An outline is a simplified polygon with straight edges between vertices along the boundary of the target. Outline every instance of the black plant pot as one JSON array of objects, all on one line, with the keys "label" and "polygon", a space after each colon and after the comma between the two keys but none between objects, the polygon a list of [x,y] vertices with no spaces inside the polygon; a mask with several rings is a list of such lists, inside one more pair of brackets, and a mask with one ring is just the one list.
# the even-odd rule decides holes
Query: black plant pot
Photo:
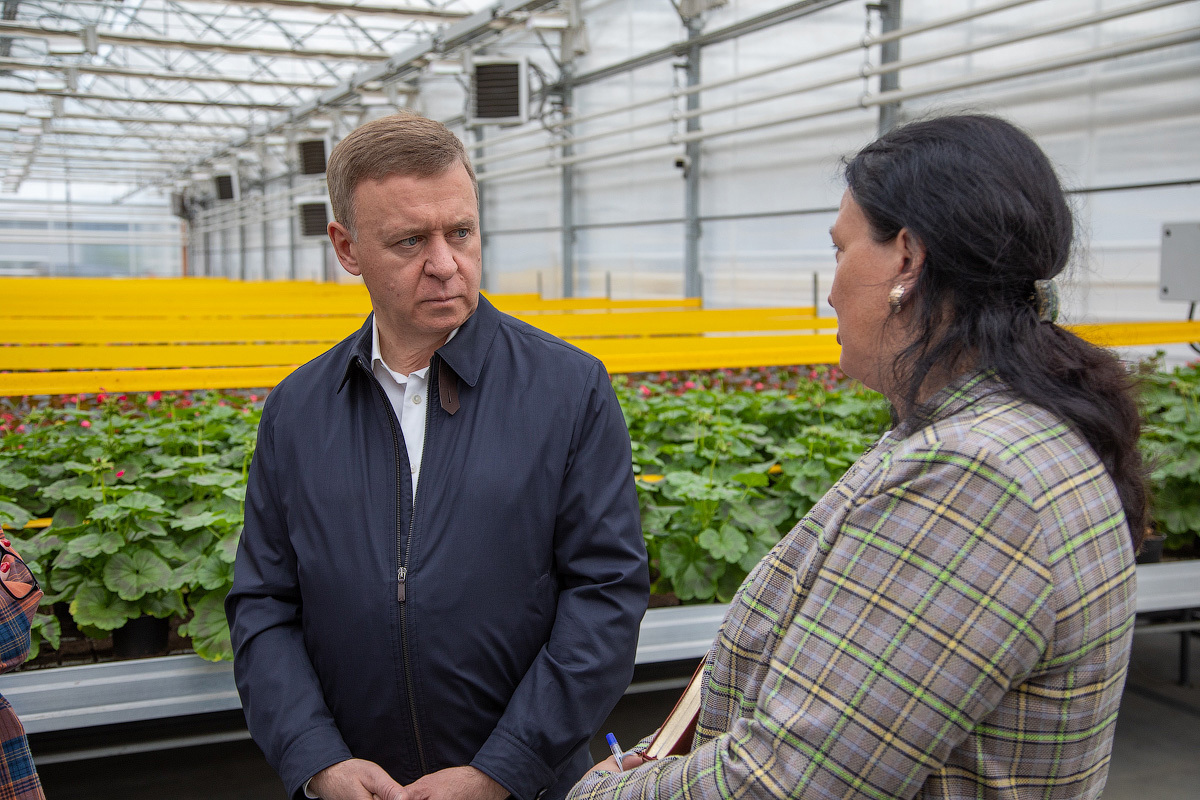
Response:
[{"label": "black plant pot", "polygon": [[68,639],[81,639],[84,635],[79,629],[75,621],[69,611],[69,604],[64,601],[54,602],[52,607],[54,615],[59,620],[61,636]]},{"label": "black plant pot", "polygon": [[1148,564],[1160,562],[1162,557],[1165,538],[1156,534],[1151,534],[1144,539],[1135,560],[1139,564]]},{"label": "black plant pot", "polygon": [[113,656],[118,659],[144,658],[167,654],[170,620],[146,616],[141,616],[127,621],[124,626],[113,631]]}]

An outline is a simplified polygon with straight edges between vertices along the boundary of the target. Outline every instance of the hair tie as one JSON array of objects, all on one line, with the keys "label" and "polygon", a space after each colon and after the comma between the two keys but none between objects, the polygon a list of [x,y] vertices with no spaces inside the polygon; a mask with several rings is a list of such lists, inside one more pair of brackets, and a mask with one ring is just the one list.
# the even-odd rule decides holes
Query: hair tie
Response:
[{"label": "hair tie", "polygon": [[1032,299],[1040,321],[1054,323],[1058,317],[1060,305],[1059,294],[1056,282],[1052,279],[1034,281],[1034,295]]}]

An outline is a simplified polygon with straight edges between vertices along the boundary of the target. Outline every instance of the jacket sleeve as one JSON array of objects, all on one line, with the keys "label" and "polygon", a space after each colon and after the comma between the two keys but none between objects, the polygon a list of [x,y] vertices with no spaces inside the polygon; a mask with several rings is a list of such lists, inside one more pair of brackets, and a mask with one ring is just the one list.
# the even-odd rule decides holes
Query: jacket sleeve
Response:
[{"label": "jacket sleeve", "polygon": [[[813,575],[796,575],[796,586],[812,584],[771,655],[754,712],[685,756],[665,759],[622,774],[591,774],[572,791],[571,798],[726,798],[752,796],[825,796],[860,799],[914,797],[927,778],[999,703],[1007,690],[1027,677],[1047,650],[1054,627],[1053,584],[1038,518],[1031,502],[995,457],[986,453],[948,452],[935,448],[913,452],[886,467],[873,490],[856,500],[836,531],[818,545],[830,551]],[[710,685],[705,689],[720,696],[705,703],[723,704],[739,688]]]},{"label": "jacket sleeve", "polygon": [[517,800],[531,800],[553,783],[568,758],[586,745],[622,695],[632,677],[639,626],[648,603],[649,575],[633,474],[629,436],[617,399],[601,363],[594,364],[578,408],[557,514],[554,555],[559,587],[556,616],[550,637],[517,688],[497,726],[471,763],[508,789]]},{"label": "jacket sleeve", "polygon": [[319,770],[352,757],[326,704],[303,640],[301,595],[298,583],[297,557],[289,537],[286,515],[280,505],[270,397],[260,423],[259,436],[248,479],[244,527],[236,557],[233,587],[225,603],[234,651],[234,673],[249,730],[293,798],[303,798],[303,784]]}]

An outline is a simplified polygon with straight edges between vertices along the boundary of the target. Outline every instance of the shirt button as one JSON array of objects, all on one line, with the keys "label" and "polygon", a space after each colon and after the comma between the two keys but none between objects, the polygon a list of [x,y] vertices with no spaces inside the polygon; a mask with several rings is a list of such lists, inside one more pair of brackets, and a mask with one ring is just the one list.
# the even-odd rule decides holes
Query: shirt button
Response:
[{"label": "shirt button", "polygon": [[413,404],[418,405],[422,402],[422,396],[419,394],[413,396],[412,400]]},{"label": "shirt button", "polygon": [[410,465],[410,470],[411,474],[416,474],[418,469],[419,468],[415,465]]}]

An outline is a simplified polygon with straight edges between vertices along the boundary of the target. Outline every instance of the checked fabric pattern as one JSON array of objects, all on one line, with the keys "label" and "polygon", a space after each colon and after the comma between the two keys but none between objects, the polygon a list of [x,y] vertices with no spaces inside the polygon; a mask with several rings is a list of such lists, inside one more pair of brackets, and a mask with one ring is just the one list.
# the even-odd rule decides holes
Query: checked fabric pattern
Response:
[{"label": "checked fabric pattern", "polygon": [[917,431],[898,431],[881,439],[750,574],[736,595],[710,654],[694,751],[621,774],[592,773],[571,793],[574,798],[1096,798],[1103,789],[1133,632],[1135,568],[1129,533],[1115,488],[1093,451],[1058,418],[1009,394],[995,376],[985,373],[968,377],[938,395],[934,422]]},{"label": "checked fabric pattern", "polygon": [[[23,727],[8,701],[0,695],[0,800],[44,800],[44,795]],[[7,593],[0,591],[0,672],[8,671],[24,662],[30,648],[30,621],[42,596],[42,591],[34,591],[20,601],[13,600]],[[23,561],[14,561],[12,569],[11,579],[30,583],[34,581]]]}]

